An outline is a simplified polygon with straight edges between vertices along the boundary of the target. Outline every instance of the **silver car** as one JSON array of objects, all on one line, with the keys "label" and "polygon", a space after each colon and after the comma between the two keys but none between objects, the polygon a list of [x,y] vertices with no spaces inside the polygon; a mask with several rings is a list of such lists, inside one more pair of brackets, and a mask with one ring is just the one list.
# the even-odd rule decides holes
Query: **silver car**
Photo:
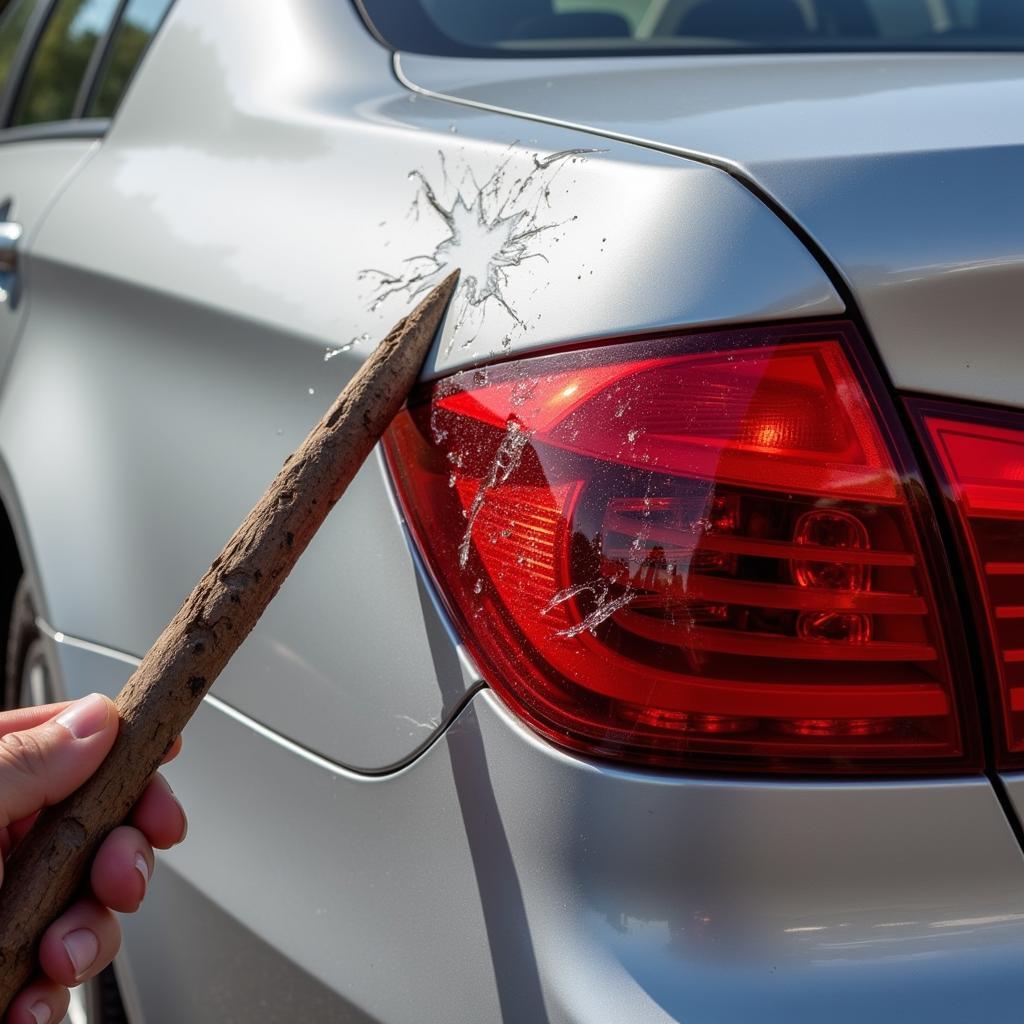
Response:
[{"label": "silver car", "polygon": [[129,920],[115,972],[77,994],[73,1024],[276,1022],[689,1024],[1019,1021],[1024,994],[1024,2],[1000,0],[10,0],[0,22],[0,534],[7,704],[117,690],[280,465],[387,329],[454,266],[463,274],[419,387],[197,715],[169,775],[192,820],[190,840],[162,859],[144,910]]}]

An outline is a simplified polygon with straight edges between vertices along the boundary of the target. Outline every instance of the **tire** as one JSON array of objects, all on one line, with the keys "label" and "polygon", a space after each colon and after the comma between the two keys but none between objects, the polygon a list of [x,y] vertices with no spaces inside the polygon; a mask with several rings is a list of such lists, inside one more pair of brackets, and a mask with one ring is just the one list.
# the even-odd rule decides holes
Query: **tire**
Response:
[{"label": "tire", "polygon": [[[12,602],[8,626],[3,699],[4,707],[8,709],[41,702],[28,700],[22,690],[30,662],[30,652],[35,646],[34,657],[46,656],[41,643],[42,637],[36,622],[36,607],[28,579],[23,576],[18,585]],[[54,689],[52,667],[48,667],[49,686],[50,692]]]},{"label": "tire", "polygon": [[[36,605],[28,579],[23,576],[16,590],[9,621],[3,694],[4,708],[12,708],[61,700],[57,672],[47,643],[36,622]],[[63,1024],[128,1024],[112,968],[107,968],[96,978],[72,990],[72,1002]]]}]

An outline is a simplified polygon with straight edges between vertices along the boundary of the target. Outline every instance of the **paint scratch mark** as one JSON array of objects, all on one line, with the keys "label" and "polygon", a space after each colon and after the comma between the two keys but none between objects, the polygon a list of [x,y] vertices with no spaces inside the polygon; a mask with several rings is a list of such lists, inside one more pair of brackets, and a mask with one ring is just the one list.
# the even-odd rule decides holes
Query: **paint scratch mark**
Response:
[{"label": "paint scratch mark", "polygon": [[526,316],[514,303],[510,286],[514,273],[535,261],[547,263],[549,245],[560,240],[559,232],[577,218],[557,219],[552,212],[552,185],[567,166],[599,150],[573,149],[543,155],[522,153],[514,143],[497,162],[488,178],[481,184],[471,166],[462,159],[453,167],[443,152],[438,153],[440,173],[432,179],[423,170],[413,170],[407,176],[416,188],[407,216],[414,222],[434,217],[441,235],[429,250],[406,256],[395,268],[371,267],[359,271],[359,280],[370,284],[369,310],[375,312],[392,297],[402,296],[409,305],[441,281],[451,266],[459,266],[463,272],[452,307],[454,330],[450,333],[444,355],[455,347],[468,348],[476,340],[486,315],[499,315],[504,321],[499,331],[503,347],[510,347],[514,335],[527,330]]}]

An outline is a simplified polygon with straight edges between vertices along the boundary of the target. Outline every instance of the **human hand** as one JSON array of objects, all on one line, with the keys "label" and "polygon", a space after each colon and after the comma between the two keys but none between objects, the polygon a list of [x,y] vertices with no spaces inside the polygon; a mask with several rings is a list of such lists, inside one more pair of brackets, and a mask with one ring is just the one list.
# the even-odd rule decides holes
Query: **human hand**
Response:
[{"label": "human hand", "polygon": [[[69,1003],[68,989],[96,975],[114,959],[121,942],[120,926],[113,912],[134,912],[141,903],[154,867],[153,847],[167,849],[184,839],[186,828],[185,814],[164,779],[158,775],[153,779],[131,813],[129,822],[113,830],[98,850],[90,870],[88,895],[74,904],[44,932],[39,951],[40,974],[9,1004],[6,1024],[55,1024],[63,1019]],[[30,827],[40,809],[61,801],[86,781],[108,754],[118,733],[118,713],[111,699],[94,693],[76,702],[45,705],[0,713],[0,850],[4,858]],[[165,760],[173,758],[181,747],[179,738]]]}]

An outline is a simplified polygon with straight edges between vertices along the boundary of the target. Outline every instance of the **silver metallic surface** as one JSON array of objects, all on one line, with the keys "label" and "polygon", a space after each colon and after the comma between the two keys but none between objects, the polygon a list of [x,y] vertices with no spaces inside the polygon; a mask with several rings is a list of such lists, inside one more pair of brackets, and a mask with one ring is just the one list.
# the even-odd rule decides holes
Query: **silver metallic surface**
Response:
[{"label": "silver metallic surface", "polygon": [[1001,776],[1003,786],[1018,820],[1024,821],[1024,773],[1008,773]]},{"label": "silver metallic surface", "polygon": [[[60,190],[75,170],[91,153],[94,143],[82,140],[62,140],[43,143],[28,142],[14,146],[5,146],[0,154],[0,207],[5,217],[15,220],[21,228],[18,244],[23,253],[30,247],[33,234]],[[0,314],[0,379],[4,373],[18,337],[25,311],[21,304],[16,310],[5,294]],[[0,278],[0,290],[15,296],[25,282]],[[23,267],[21,277],[30,276],[32,269]]]},{"label": "silver metallic surface", "polygon": [[851,287],[897,387],[1020,406],[1024,364],[1019,297],[1024,286],[1024,119],[1007,114],[1024,105],[1024,54],[847,55],[799,55],[561,60],[464,60],[401,55],[402,78],[426,92],[472,103],[474,108],[513,111],[727,164],[756,182],[806,229]]}]

